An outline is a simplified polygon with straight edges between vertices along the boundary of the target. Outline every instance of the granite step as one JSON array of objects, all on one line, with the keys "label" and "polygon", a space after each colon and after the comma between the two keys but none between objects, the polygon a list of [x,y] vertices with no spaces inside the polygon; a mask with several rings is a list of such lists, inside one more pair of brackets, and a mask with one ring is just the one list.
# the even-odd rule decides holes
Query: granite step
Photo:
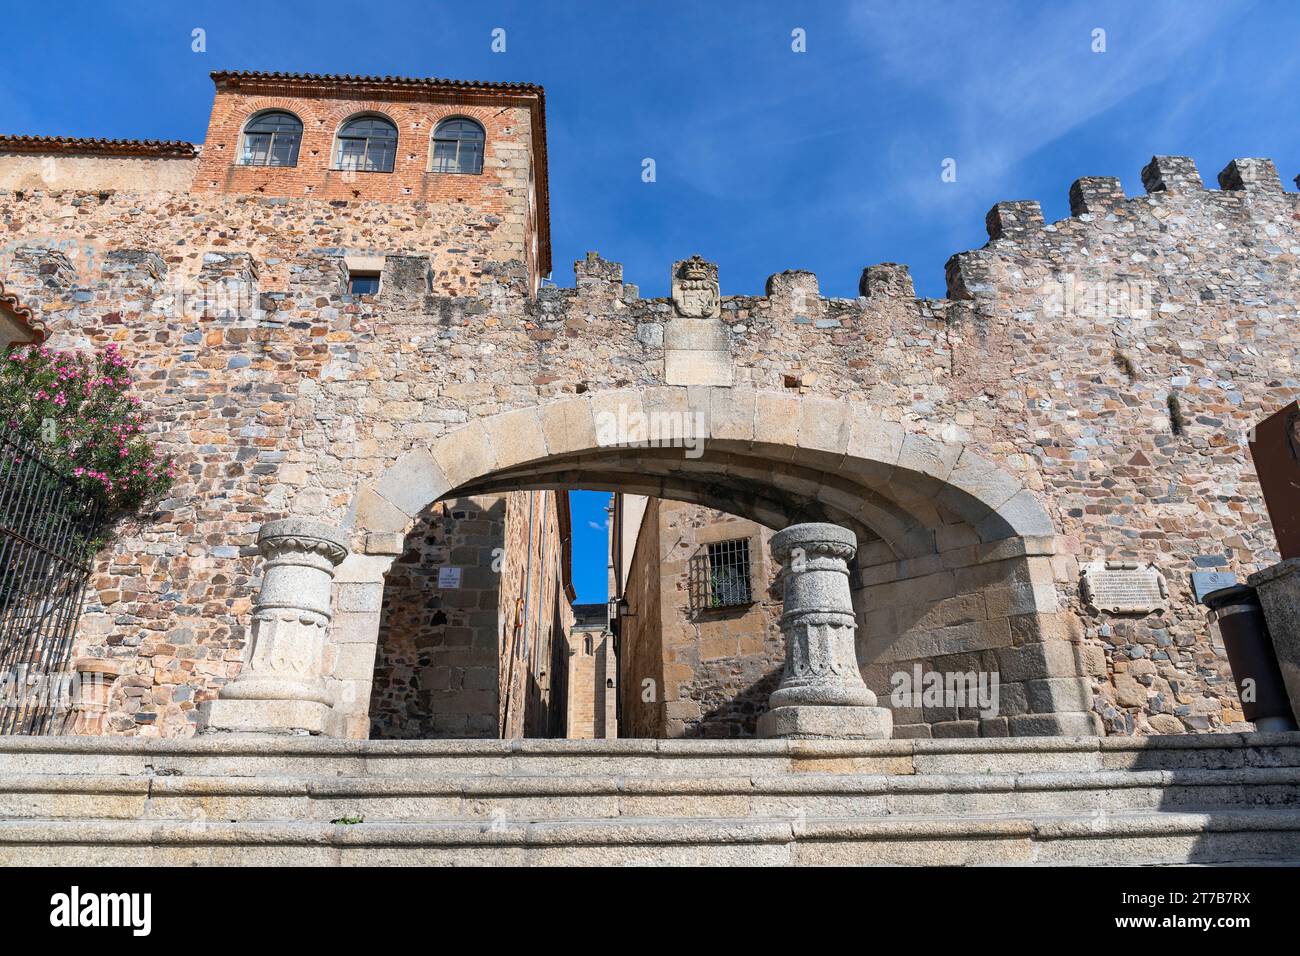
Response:
[{"label": "granite step", "polygon": [[1300,733],[1198,735],[1134,738],[1003,738],[866,741],[705,740],[548,740],[350,741],[306,737],[153,739],[80,737],[0,738],[0,777],[15,774],[65,774],[231,776],[387,776],[410,777],[457,775],[585,776],[590,775],[699,776],[717,775],[762,777],[791,773],[910,775],[973,774],[1300,767]]},{"label": "granite step", "polygon": [[1151,865],[1179,863],[1285,865],[1300,864],[1300,811],[1258,809],[1202,813],[1101,812],[1073,814],[948,818],[901,816],[875,819],[809,818],[686,819],[655,817],[528,822],[447,820],[416,823],[204,822],[125,820],[0,820],[0,864],[148,866],[196,864],[219,865],[827,865],[1114,864]]},{"label": "granite step", "polygon": [[862,741],[346,741],[299,738],[159,740],[78,738],[0,739],[0,863],[153,864],[202,863],[323,865],[361,863],[535,864],[982,863],[1300,863],[1300,734],[1111,739],[1098,738]]},{"label": "granite step", "polygon": [[875,817],[891,815],[950,815],[1149,810],[1153,811],[1300,807],[1300,767],[981,774],[870,775],[817,773],[764,776],[569,776],[565,775],[290,776],[223,777],[178,775],[14,774],[0,776],[0,819],[116,819],[327,822],[342,818],[402,822],[442,819],[530,820],[633,817]]}]

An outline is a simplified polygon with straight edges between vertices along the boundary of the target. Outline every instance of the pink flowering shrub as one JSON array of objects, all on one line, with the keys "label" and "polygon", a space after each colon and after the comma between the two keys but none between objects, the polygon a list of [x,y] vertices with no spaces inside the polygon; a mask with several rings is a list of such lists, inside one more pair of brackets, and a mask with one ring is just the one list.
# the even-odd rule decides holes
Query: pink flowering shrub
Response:
[{"label": "pink flowering shrub", "polygon": [[29,346],[13,350],[0,361],[0,424],[40,447],[42,461],[70,477],[103,503],[107,517],[138,510],[145,502],[167,490],[176,476],[172,457],[161,454],[145,435],[139,397],[130,394],[132,381],[126,360],[112,343],[94,355]]}]

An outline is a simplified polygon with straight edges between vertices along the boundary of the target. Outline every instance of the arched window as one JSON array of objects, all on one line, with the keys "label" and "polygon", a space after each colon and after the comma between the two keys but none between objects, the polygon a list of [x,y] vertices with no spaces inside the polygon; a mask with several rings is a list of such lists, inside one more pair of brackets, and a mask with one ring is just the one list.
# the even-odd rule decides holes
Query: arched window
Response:
[{"label": "arched window", "polygon": [[372,172],[392,172],[397,146],[397,127],[385,118],[377,116],[362,116],[346,122],[338,132],[334,168],[340,170]]},{"label": "arched window", "polygon": [[473,120],[463,118],[447,119],[439,124],[434,131],[431,170],[435,172],[474,174],[481,173],[484,154],[485,134],[482,126]]},{"label": "arched window", "polygon": [[293,167],[297,164],[303,126],[298,118],[291,113],[280,111],[271,111],[259,114],[251,119],[244,128],[242,150],[239,161],[241,165]]}]

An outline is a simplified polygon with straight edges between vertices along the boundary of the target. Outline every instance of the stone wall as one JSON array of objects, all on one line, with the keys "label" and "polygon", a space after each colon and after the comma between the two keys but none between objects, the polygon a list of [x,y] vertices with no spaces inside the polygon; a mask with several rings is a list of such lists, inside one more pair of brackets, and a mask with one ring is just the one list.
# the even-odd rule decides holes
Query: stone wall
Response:
[{"label": "stone wall", "polygon": [[565,686],[553,691],[557,676],[567,669],[567,637],[573,624],[572,591],[568,588],[567,543],[569,524],[566,495],[549,492],[524,492],[509,496],[503,550],[498,556],[500,585],[497,608],[500,624],[495,633],[500,653],[498,735],[502,738],[564,736]]},{"label": "stone wall", "polygon": [[[438,502],[406,537],[405,547],[386,577],[370,708],[372,738],[497,737],[498,728],[498,634],[502,626],[498,609],[501,582],[495,568],[506,542],[507,498],[489,497]],[[440,586],[439,575],[442,568],[458,568],[458,581]]]},{"label": "stone wall", "polygon": [[91,192],[103,191],[184,193],[189,190],[199,163],[197,158],[179,157],[87,156],[25,153],[7,153],[0,145],[0,189],[15,191],[73,190]]},{"label": "stone wall", "polygon": [[[1237,729],[1242,721],[1225,662],[1190,591],[1189,572],[1210,566],[1242,575],[1278,559],[1243,439],[1247,428],[1300,392],[1293,328],[1300,285],[1300,205],[1266,161],[1234,161],[1215,190],[1203,189],[1189,161],[1163,157],[1144,172],[1147,195],[1125,200],[1113,180],[1082,179],[1071,189],[1073,216],[1045,225],[1035,204],[1000,204],[989,216],[990,245],[949,262],[949,298],[916,301],[903,266],[869,266],[858,299],[823,299],[810,272],[775,275],[765,296],[723,296],[717,308],[735,391],[854,401],[872,408],[903,437],[926,436],[945,448],[973,448],[1047,508],[1055,536],[993,589],[968,590],[945,560],[1002,562],[991,542],[969,543],[970,526],[934,505],[930,556],[912,561],[864,539],[858,565],[863,589],[952,572],[940,590],[913,592],[946,615],[924,659],[961,644],[973,621],[1018,617],[1015,601],[1050,599],[1064,615],[1041,640],[1064,638],[1075,655],[1105,661],[1088,679],[1092,706],[1110,734]],[[137,715],[109,721],[114,733],[189,734],[194,700],[212,695],[240,666],[259,568],[252,539],[260,523],[288,513],[372,527],[392,500],[368,490],[401,455],[424,448],[460,425],[570,397],[672,386],[667,353],[720,342],[673,335],[674,303],[640,298],[616,265],[593,256],[576,264],[577,286],[529,294],[526,272],[510,243],[498,247],[476,209],[244,197],[12,192],[0,195],[5,285],[51,324],[53,346],[119,344],[134,363],[158,438],[180,458],[181,480],[157,512],[127,526],[100,557],[78,640],[78,655],[122,657],[127,671],[115,693],[141,697]],[[1164,613],[1117,618],[1083,606],[1078,591],[1080,559],[1154,560],[1170,584]],[[353,300],[340,287],[341,250],[393,252],[380,298]],[[178,276],[245,289],[237,308],[177,309],[168,284]],[[786,446],[835,422],[795,420]],[[751,505],[761,485],[736,479],[725,493]],[[963,464],[940,457],[927,466],[941,484]],[[867,627],[859,653],[868,672],[874,632]],[[886,472],[877,477],[882,494],[903,497]],[[1040,660],[1025,681],[1056,679]]]},{"label": "stone wall", "polygon": [[568,634],[568,687],[565,736],[574,739],[611,738],[619,736],[617,722],[617,662],[612,634],[605,630],[576,627]]},{"label": "stone wall", "polygon": [[[779,682],[785,656],[784,641],[777,623],[782,603],[769,592],[777,569],[771,566],[768,544],[772,531],[753,522],[696,505],[654,499],[642,524],[628,578],[643,585],[628,592],[629,615],[622,642],[622,652],[638,663],[657,648],[662,657],[658,700],[653,703],[642,701],[639,686],[628,687],[623,696],[623,714],[636,713],[635,726],[654,726],[659,737],[721,737],[754,736],[757,717],[767,709],[767,700]],[[701,599],[708,545],[735,540],[746,541],[750,557],[750,591],[753,601],[734,606],[712,607]],[[635,666],[649,674],[655,669],[646,662]]]},{"label": "stone wall", "polygon": [[657,738],[666,736],[665,659],[663,640],[663,617],[662,588],[664,579],[659,554],[659,512],[663,502],[650,498],[645,504],[639,531],[636,535],[621,597],[628,602],[627,613],[619,615],[619,652],[620,736],[631,738]]}]

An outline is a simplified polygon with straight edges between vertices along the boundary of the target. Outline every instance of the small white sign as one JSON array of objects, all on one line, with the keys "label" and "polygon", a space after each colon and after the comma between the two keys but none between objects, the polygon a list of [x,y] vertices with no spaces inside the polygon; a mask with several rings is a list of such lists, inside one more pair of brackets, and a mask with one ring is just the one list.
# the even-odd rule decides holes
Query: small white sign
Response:
[{"label": "small white sign", "polygon": [[442,567],[439,569],[438,582],[439,588],[459,588],[461,581],[461,567]]}]

